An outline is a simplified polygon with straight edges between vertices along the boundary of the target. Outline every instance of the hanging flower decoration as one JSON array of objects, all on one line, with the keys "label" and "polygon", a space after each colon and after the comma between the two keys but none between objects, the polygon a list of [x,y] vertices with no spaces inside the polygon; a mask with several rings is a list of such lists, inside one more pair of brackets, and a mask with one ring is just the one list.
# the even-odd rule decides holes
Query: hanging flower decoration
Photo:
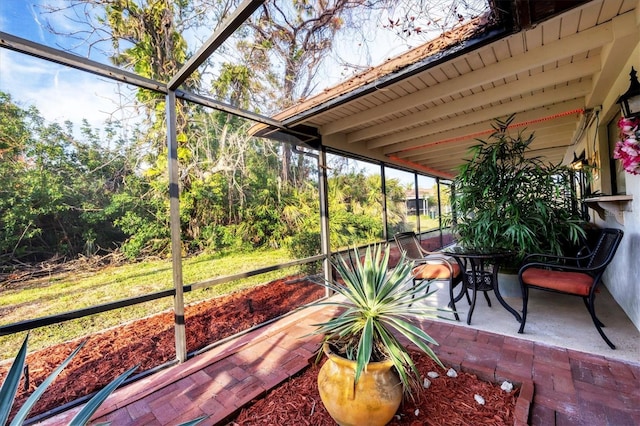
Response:
[{"label": "hanging flower decoration", "polygon": [[620,140],[616,142],[613,155],[614,159],[618,159],[622,161],[623,167],[626,172],[636,175],[640,174],[640,118],[636,117],[629,118],[621,117],[618,122],[618,126],[620,130]]}]

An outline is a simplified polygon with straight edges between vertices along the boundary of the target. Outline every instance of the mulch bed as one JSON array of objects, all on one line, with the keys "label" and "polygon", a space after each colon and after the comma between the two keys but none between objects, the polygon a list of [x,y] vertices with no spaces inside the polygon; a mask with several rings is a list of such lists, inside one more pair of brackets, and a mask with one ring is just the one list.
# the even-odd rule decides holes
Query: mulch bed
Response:
[{"label": "mulch bed", "polygon": [[[50,386],[31,412],[31,417],[41,414],[99,390],[132,366],[139,365],[137,373],[149,370],[175,359],[174,328],[173,312],[165,312],[85,337],[86,344],[74,359]],[[187,348],[191,352],[281,315],[324,296],[324,288],[311,282],[298,280],[293,276],[263,285],[188,306],[185,313]],[[443,371],[441,377],[433,380],[431,387],[420,394],[415,402],[408,401],[400,408],[399,417],[390,424],[416,425],[513,424],[513,413],[517,392],[506,394],[496,385],[482,381],[470,374],[459,372],[457,379],[448,378]],[[257,424],[287,424],[334,425],[318,396],[316,382],[318,366],[313,366],[283,384],[241,412],[232,424],[250,425]],[[15,402],[13,415],[35,389],[81,343],[79,339],[32,352],[27,357],[29,372],[29,387],[25,392],[22,382]],[[439,370],[427,356],[416,356],[416,363],[422,373]],[[0,383],[4,381],[11,364],[3,363],[0,367]],[[476,392],[486,399],[486,406],[479,406],[472,397]]]},{"label": "mulch bed", "polygon": [[[513,425],[516,400],[519,393],[519,387],[508,393],[500,389],[500,384],[495,384],[480,380],[473,374],[461,372],[454,378],[450,377],[425,354],[413,354],[414,360],[423,378],[429,371],[438,372],[440,376],[431,380],[431,386],[418,394],[414,401],[406,400],[398,411],[394,419],[388,425],[441,425],[445,426],[458,425]],[[317,377],[320,366],[315,365],[268,392],[266,396],[253,401],[251,405],[242,409],[238,415],[227,424],[230,426],[277,425],[296,425],[327,426],[335,424],[321,402],[317,387]],[[477,394],[484,398],[486,404],[480,405],[473,397]]]},{"label": "mulch bed", "polygon": [[[26,361],[29,371],[29,387],[26,392],[23,388],[24,378],[20,386],[14,406],[13,416],[28,397],[47,376],[79,345],[81,340],[86,340],[86,344],[73,360],[50,386],[31,412],[32,417],[99,390],[131,367],[140,364],[135,373],[146,371],[175,359],[174,316],[171,311],[142,319],[89,336],[83,339],[52,346],[29,354]],[[188,352],[194,351],[227,337],[284,314],[324,296],[325,288],[307,281],[298,281],[291,277],[185,307],[185,319]],[[4,363],[0,368],[0,383],[2,383],[10,367],[10,363]]]}]

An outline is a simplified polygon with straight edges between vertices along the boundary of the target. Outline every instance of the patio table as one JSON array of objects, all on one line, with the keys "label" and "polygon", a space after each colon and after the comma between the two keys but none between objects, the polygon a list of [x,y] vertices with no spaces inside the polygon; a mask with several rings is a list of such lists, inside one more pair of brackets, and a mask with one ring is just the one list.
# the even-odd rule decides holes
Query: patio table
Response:
[{"label": "patio table", "polygon": [[472,249],[467,249],[457,246],[443,250],[457,261],[463,274],[463,282],[466,288],[473,291],[470,309],[467,316],[467,324],[470,325],[473,312],[475,307],[477,292],[483,292],[489,306],[492,306],[487,291],[493,291],[501,305],[517,319],[518,323],[522,321],[520,314],[505,301],[500,293],[498,279],[498,272],[500,264],[500,260],[510,257],[514,254],[507,251],[483,251]]}]

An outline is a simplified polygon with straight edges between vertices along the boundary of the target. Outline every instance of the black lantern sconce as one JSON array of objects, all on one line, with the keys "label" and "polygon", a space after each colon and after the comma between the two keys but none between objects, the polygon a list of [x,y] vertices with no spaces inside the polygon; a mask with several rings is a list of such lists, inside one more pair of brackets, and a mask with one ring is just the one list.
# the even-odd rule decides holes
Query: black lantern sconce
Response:
[{"label": "black lantern sconce", "polygon": [[625,118],[640,117],[640,83],[637,77],[637,73],[633,67],[630,73],[630,85],[628,90],[620,96],[617,102],[621,107],[622,113]]}]

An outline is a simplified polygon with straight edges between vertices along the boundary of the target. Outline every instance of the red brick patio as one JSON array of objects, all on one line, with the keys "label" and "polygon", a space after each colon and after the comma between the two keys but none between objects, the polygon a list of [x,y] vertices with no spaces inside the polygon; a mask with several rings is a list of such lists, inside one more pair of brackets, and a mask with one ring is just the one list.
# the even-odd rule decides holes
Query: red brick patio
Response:
[{"label": "red brick patio", "polygon": [[[116,391],[100,409],[97,421],[110,421],[115,425],[172,425],[204,415],[210,416],[201,424],[209,425],[222,424],[226,418],[244,404],[304,368],[313,356],[319,342],[319,336],[306,336],[314,329],[311,325],[327,318],[330,314],[326,308],[315,307],[306,309],[175,366]],[[443,362],[458,369],[470,370],[487,379],[534,383],[534,393],[529,416],[530,425],[596,425],[629,426],[640,425],[640,364],[627,362],[473,329],[450,323],[424,321],[423,328],[441,344],[435,350]],[[73,410],[40,424],[66,424]]]}]

